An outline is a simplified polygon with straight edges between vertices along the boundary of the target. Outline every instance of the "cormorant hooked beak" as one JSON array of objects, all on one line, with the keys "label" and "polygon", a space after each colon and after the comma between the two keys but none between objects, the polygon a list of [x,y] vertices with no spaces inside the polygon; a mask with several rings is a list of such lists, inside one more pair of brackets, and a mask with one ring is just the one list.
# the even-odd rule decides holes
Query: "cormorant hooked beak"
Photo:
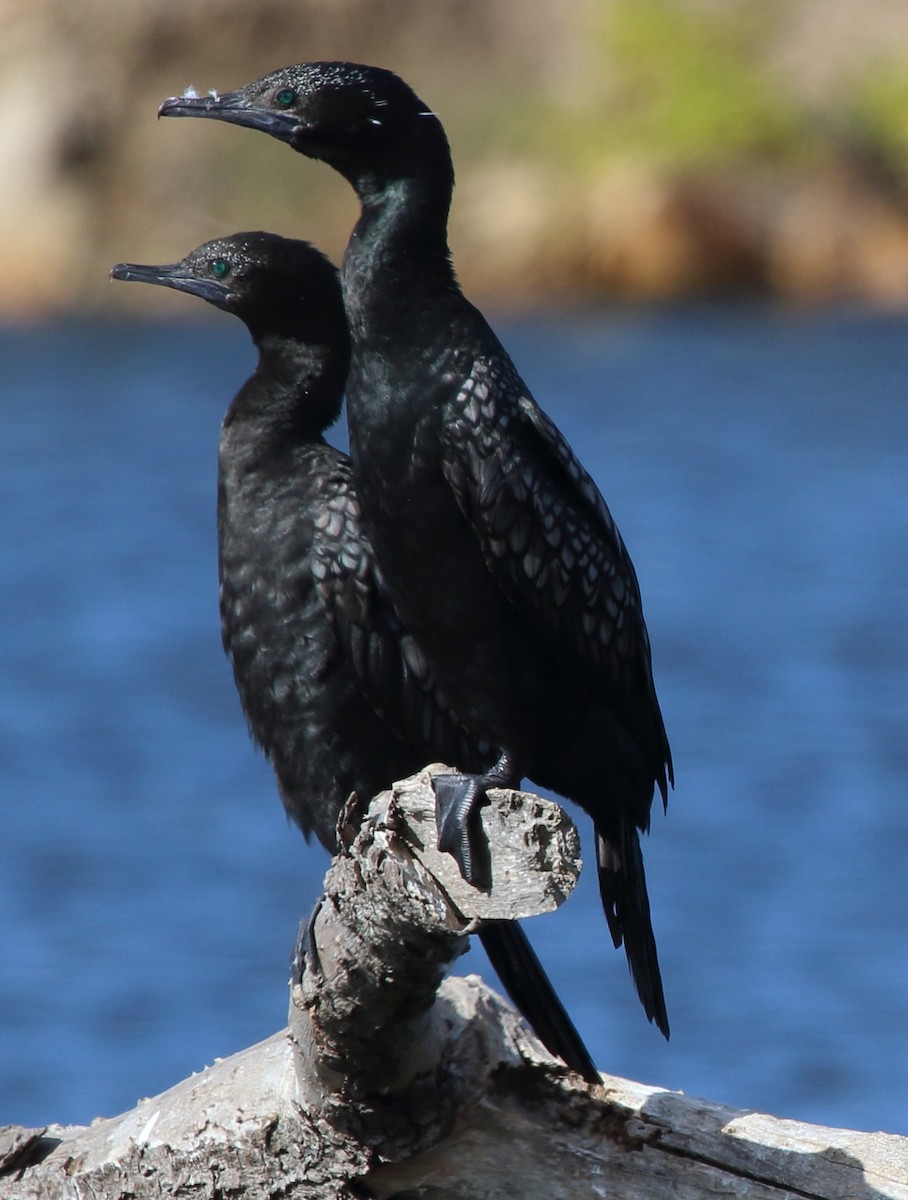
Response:
[{"label": "cormorant hooked beak", "polygon": [[111,268],[110,275],[112,279],[131,282],[139,282],[164,286],[199,297],[219,307],[223,308],[232,289],[227,282],[211,278],[200,277],[190,272],[183,263],[177,263],[157,266],[129,263],[120,263]]},{"label": "cormorant hooked beak", "polygon": [[293,133],[300,125],[299,117],[294,113],[258,106],[240,91],[221,95],[211,94],[204,96],[188,95],[166,99],[158,109],[158,117],[192,117],[212,119],[265,132],[284,142],[289,142]]}]

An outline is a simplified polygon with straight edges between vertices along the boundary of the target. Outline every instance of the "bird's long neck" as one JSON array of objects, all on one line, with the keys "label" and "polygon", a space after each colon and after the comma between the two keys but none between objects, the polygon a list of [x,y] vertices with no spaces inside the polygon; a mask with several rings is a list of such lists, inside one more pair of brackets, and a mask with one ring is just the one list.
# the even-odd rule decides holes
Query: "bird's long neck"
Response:
[{"label": "bird's long neck", "polygon": [[417,333],[423,323],[421,317],[428,307],[459,293],[447,243],[447,222],[453,179],[449,163],[442,159],[433,170],[404,176],[377,185],[369,179],[356,181],[362,209],[344,258],[343,281],[346,310],[355,345],[361,348],[384,336],[393,337],[398,345]]},{"label": "bird's long neck", "polygon": [[232,402],[224,421],[225,436],[236,435],[252,452],[276,448],[282,444],[297,444],[321,440],[324,430],[336,420],[340,409],[347,363],[346,358],[331,347],[300,342],[283,337],[273,338],[266,335],[255,339],[260,354],[258,365]]}]

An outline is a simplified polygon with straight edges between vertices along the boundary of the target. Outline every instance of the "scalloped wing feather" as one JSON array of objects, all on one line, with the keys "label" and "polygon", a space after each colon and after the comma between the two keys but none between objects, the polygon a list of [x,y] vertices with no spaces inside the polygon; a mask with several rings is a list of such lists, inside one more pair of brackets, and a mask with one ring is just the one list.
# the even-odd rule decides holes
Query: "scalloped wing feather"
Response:
[{"label": "scalloped wing feather", "polygon": [[378,714],[405,740],[423,744],[428,758],[439,757],[465,769],[481,769],[492,756],[488,746],[479,743],[457,719],[418,646],[401,623],[373,555],[372,547],[364,530],[350,471],[336,479],[330,495],[315,518],[316,532],[313,545],[314,573],[327,617],[334,628],[339,648],[354,672],[362,691]]},{"label": "scalloped wing feather", "polygon": [[664,800],[672,771],[668,745],[652,681],[650,648],[635,571],[614,521],[599,490],[555,425],[539,408],[512,367],[479,359],[453,402],[451,418],[444,423],[446,478],[480,541],[487,567],[512,604],[562,647],[568,646],[583,669],[595,668],[604,693],[629,708],[633,727],[647,732],[646,752]]}]

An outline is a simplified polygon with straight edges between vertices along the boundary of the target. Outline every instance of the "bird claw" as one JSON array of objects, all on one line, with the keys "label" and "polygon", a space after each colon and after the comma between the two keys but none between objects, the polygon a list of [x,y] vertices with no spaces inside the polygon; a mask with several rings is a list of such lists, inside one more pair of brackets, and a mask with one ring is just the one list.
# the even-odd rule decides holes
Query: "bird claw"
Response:
[{"label": "bird claw", "polygon": [[437,847],[439,851],[449,853],[455,860],[462,876],[471,886],[488,892],[491,884],[491,869],[489,849],[475,815],[486,800],[482,777],[458,774],[433,775],[432,785],[436,798]]},{"label": "bird claw", "polygon": [[343,854],[349,850],[361,826],[366,807],[355,791],[352,791],[340,811],[336,825],[336,836],[339,853]]},{"label": "bird claw", "polygon": [[305,974],[316,972],[323,974],[318,954],[315,936],[315,923],[325,898],[323,894],[318,900],[310,916],[301,920],[298,928],[296,940],[291,958],[291,987],[300,985]]}]

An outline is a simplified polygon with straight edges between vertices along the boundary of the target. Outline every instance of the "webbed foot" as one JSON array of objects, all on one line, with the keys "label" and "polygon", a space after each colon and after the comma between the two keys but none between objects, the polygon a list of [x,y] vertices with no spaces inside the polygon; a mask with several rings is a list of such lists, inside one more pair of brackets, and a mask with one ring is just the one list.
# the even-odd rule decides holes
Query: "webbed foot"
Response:
[{"label": "webbed foot", "polygon": [[486,801],[488,788],[503,786],[513,786],[516,781],[515,772],[510,755],[504,751],[491,770],[482,775],[450,774],[433,776],[432,783],[436,798],[436,821],[438,832],[437,846],[440,851],[450,853],[457,863],[464,879],[473,886],[488,891],[491,885],[491,864],[488,844],[482,835],[477,813]]},{"label": "webbed foot", "polygon": [[432,784],[436,799],[437,848],[453,856],[464,879],[473,886],[486,891],[491,884],[488,848],[479,825],[478,812],[486,800],[485,777],[459,774],[446,774],[432,777]]}]

